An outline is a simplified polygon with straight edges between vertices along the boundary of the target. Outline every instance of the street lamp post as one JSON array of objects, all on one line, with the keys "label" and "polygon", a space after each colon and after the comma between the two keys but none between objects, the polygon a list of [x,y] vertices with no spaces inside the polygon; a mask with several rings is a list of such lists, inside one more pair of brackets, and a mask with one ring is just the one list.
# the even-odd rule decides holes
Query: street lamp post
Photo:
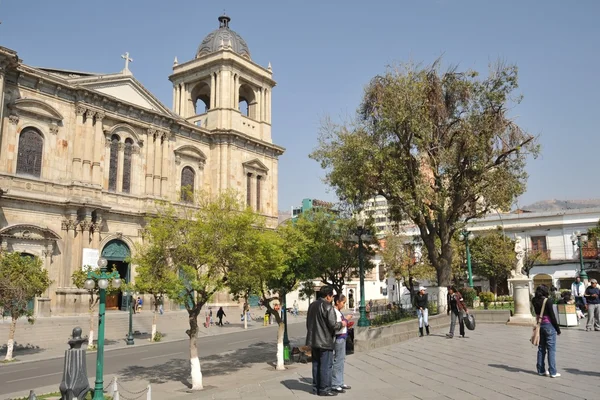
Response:
[{"label": "street lamp post", "polygon": [[129,289],[124,293],[127,298],[127,302],[129,310],[129,325],[128,334],[126,340],[126,344],[129,345],[134,345],[134,339],[132,327],[133,304],[133,292]]},{"label": "street lamp post", "polygon": [[580,269],[579,276],[582,281],[588,280],[588,276],[584,269],[583,255],[582,246],[582,241],[587,239],[586,235],[581,233],[581,231],[577,231],[572,234],[570,238],[573,245],[577,244],[579,251],[579,255]]},{"label": "street lamp post", "polygon": [[473,283],[473,278],[471,260],[470,248],[469,241],[474,239],[473,233],[465,229],[463,229],[459,234],[459,240],[465,242],[467,259],[468,275],[469,283],[469,287],[473,288],[474,284]]},{"label": "street lamp post", "polygon": [[106,291],[109,285],[109,279],[112,279],[112,286],[117,289],[121,286],[121,280],[117,271],[106,273],[107,260],[103,257],[99,257],[98,264],[100,268],[100,273],[93,271],[88,272],[88,278],[84,284],[85,289],[92,290],[96,284],[96,280],[99,288],[99,308],[98,331],[97,356],[96,367],[96,377],[94,391],[93,400],[104,400],[103,387],[104,340],[105,322],[105,313]]},{"label": "street lamp post", "polygon": [[365,292],[364,278],[365,278],[364,266],[363,253],[363,244],[362,237],[365,233],[364,220],[360,219],[358,222],[357,230],[358,242],[359,269],[360,281],[360,303],[359,310],[360,316],[357,325],[360,327],[366,327],[370,326],[370,322],[366,315]]}]

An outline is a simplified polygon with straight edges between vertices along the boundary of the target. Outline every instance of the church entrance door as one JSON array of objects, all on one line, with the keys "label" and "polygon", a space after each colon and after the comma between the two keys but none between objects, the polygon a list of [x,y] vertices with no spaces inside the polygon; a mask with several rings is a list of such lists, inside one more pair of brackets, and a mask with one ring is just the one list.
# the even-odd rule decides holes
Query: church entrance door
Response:
[{"label": "church entrance door", "polygon": [[[106,258],[108,262],[107,267],[109,271],[116,269],[124,283],[129,283],[131,279],[130,272],[130,264],[125,260],[128,260],[130,256],[130,250],[126,243],[120,240],[116,239],[108,242],[102,251],[102,257]],[[111,310],[121,309],[122,310],[127,310],[127,298],[123,295],[121,291],[119,291],[106,296],[106,309]]]}]

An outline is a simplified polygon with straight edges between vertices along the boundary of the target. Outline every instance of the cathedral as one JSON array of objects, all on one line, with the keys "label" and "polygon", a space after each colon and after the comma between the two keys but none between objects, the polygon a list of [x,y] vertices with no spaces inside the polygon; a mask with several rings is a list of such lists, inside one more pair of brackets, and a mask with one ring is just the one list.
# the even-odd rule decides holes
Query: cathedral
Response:
[{"label": "cathedral", "polygon": [[[124,281],[135,280],[135,266],[126,262],[141,240],[145,219],[155,211],[157,200],[167,200],[174,204],[185,204],[190,192],[216,193],[228,189],[239,190],[249,206],[264,216],[273,227],[278,223],[278,158],[285,150],[271,141],[271,93],[275,83],[270,65],[266,68],[254,62],[244,39],[230,28],[230,18],[224,15],[218,18],[219,26],[201,42],[193,59],[180,63],[175,59],[170,80],[173,86],[173,105],[167,108],[135,78],[129,69],[129,54],[123,55],[125,68],[119,73],[98,74],[29,66],[20,59],[16,51],[0,46],[0,244],[3,251],[39,256],[53,281],[49,290],[30,304],[36,316],[67,315],[85,313],[88,305],[86,292],[73,286],[71,276],[74,270],[97,263],[100,256],[116,267]],[[107,309],[123,308],[123,296],[119,294],[107,297]],[[213,301],[224,305],[230,300],[227,294],[221,294]]]}]

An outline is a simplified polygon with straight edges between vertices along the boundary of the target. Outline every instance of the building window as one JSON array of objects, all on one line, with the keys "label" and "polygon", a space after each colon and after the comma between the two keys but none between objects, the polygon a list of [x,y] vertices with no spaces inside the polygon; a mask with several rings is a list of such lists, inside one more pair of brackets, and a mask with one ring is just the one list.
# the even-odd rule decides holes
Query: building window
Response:
[{"label": "building window", "polygon": [[27,128],[21,132],[19,139],[16,174],[29,175],[40,179],[41,171],[43,148],[43,138],[40,132],[33,128]]},{"label": "building window", "polygon": [[194,170],[189,166],[183,168],[181,175],[181,200],[187,203],[191,203],[193,199],[194,190],[195,174]]},{"label": "building window", "polygon": [[546,236],[532,236],[531,239],[532,245],[532,249],[533,251],[546,252],[547,250]]},{"label": "building window", "polygon": [[125,193],[130,193],[131,187],[131,172],[132,160],[133,140],[128,137],[125,141],[124,153],[123,170],[123,176],[122,191]]},{"label": "building window", "polygon": [[114,192],[116,191],[117,185],[118,161],[118,148],[120,139],[118,135],[112,135],[111,139],[110,152],[109,171],[108,190]]},{"label": "building window", "polygon": [[261,176],[257,176],[256,187],[256,211],[259,212],[261,211]]},{"label": "building window", "polygon": [[251,191],[252,185],[251,179],[252,181],[252,175],[253,174],[249,173],[247,175],[247,194],[246,198],[247,202],[247,206],[250,207],[252,206],[252,195]]}]

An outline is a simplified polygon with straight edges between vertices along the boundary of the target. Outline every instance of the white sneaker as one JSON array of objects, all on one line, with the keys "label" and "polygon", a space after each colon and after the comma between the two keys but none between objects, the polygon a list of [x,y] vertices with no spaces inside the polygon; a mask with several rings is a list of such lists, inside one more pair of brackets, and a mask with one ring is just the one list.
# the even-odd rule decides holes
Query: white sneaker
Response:
[{"label": "white sneaker", "polygon": [[538,373],[538,375],[543,376],[550,376],[550,373],[547,371],[543,373]]},{"label": "white sneaker", "polygon": [[553,375],[550,375],[551,378],[556,378],[561,376],[561,374],[559,373],[557,373]]}]

